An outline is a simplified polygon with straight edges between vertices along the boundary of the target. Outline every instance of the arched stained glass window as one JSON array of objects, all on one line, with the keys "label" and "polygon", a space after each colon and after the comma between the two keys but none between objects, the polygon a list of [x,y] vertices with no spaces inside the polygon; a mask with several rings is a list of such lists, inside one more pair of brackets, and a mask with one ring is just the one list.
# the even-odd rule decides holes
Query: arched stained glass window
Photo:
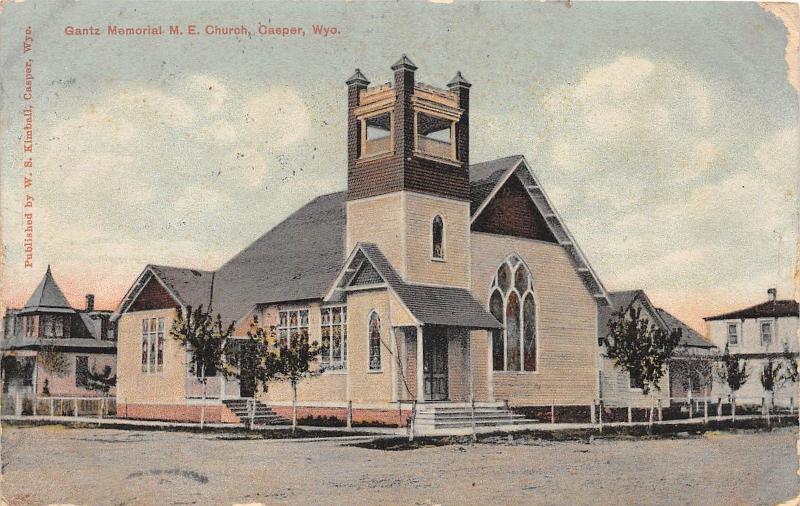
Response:
[{"label": "arched stained glass window", "polygon": [[369,320],[368,333],[369,331],[369,371],[381,371],[381,329],[380,318],[377,312],[373,311],[370,315]]},{"label": "arched stained glass window", "polygon": [[493,332],[492,355],[493,370],[498,371],[535,371],[537,367],[536,305],[531,273],[525,264],[515,255],[510,255],[499,267],[493,281],[489,307],[491,314],[504,325],[504,329]]},{"label": "arched stained glass window", "polygon": [[444,225],[441,216],[437,216],[433,219],[432,226],[432,257],[435,259],[444,259],[444,247],[443,243],[444,235]]},{"label": "arched stained glass window", "polygon": [[[492,332],[493,340],[493,350],[492,354],[493,360],[493,370],[503,370],[505,362],[505,345],[504,330],[498,329]],[[494,290],[490,299],[490,313],[500,322],[504,322],[504,303],[502,293],[498,290]]]}]

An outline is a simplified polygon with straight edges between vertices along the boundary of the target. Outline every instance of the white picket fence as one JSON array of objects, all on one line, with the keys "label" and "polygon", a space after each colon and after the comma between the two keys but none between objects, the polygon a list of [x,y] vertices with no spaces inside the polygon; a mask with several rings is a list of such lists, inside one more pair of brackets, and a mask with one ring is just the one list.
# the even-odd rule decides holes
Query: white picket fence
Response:
[{"label": "white picket fence", "polygon": [[4,415],[27,416],[53,416],[96,417],[100,418],[116,415],[116,399],[112,397],[37,397],[19,393],[3,394],[0,400],[0,411]]}]

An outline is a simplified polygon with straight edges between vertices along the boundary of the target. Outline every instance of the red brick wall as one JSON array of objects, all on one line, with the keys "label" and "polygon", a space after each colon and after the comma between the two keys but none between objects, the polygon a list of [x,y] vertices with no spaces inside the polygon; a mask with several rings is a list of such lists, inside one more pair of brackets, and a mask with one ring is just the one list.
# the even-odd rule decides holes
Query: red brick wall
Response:
[{"label": "red brick wall", "polygon": [[546,223],[544,218],[538,211],[517,177],[511,176],[483,211],[472,227],[474,231],[522,237],[550,242],[557,242]]},{"label": "red brick wall", "polygon": [[[199,422],[201,413],[201,405],[165,405],[143,404],[118,404],[117,409],[117,416],[121,418],[178,422]],[[233,412],[223,405],[207,405],[205,411],[205,422],[210,423],[222,423],[239,424],[239,420]]]},{"label": "red brick wall", "polygon": [[178,304],[156,278],[151,278],[147,283],[128,311],[141,311],[157,309],[177,308]]},{"label": "red brick wall", "polygon": [[[410,410],[403,409],[402,412],[398,410],[364,409],[353,409],[353,422],[356,423],[406,426],[406,422],[411,413]],[[298,419],[315,417],[320,418],[335,418],[345,423],[347,419],[347,408],[323,407],[313,407],[303,406],[297,408],[297,415]],[[273,404],[272,408],[275,413],[284,418],[291,420],[292,414],[292,406],[274,406]]]}]

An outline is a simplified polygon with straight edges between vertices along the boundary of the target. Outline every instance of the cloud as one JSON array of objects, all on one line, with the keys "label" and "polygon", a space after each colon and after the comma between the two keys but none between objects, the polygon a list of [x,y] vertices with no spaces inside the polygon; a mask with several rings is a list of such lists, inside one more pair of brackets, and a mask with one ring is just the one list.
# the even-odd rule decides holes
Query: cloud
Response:
[{"label": "cloud", "polygon": [[800,93],[800,50],[800,8],[796,3],[760,2],[759,5],[765,10],[776,16],[785,26],[787,33],[787,40],[785,52],[785,60],[787,64],[787,78],[790,84]]}]

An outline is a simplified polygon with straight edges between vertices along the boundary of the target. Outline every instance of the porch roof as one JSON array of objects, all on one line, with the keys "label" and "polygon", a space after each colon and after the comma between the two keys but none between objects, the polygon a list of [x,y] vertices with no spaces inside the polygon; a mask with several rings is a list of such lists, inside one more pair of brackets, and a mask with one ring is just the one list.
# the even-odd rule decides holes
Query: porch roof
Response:
[{"label": "porch roof", "polygon": [[[495,329],[502,328],[501,324],[481,306],[468,290],[460,288],[433,286],[404,282],[377,245],[370,243],[358,243],[354,249],[336,280],[335,285],[326,296],[326,300],[336,300],[349,284],[360,270],[353,267],[363,261],[369,262],[380,277],[381,283],[394,293],[417,321],[423,325],[440,325],[479,329]],[[377,285],[373,283],[366,286],[373,288]]]},{"label": "porch roof", "polygon": [[45,338],[16,337],[9,339],[4,339],[0,340],[0,350],[4,351],[27,350],[38,350],[44,347],[52,348],[61,351],[77,350],[84,351],[96,351],[102,353],[115,353],[117,346],[116,341],[103,340],[87,338]]}]

